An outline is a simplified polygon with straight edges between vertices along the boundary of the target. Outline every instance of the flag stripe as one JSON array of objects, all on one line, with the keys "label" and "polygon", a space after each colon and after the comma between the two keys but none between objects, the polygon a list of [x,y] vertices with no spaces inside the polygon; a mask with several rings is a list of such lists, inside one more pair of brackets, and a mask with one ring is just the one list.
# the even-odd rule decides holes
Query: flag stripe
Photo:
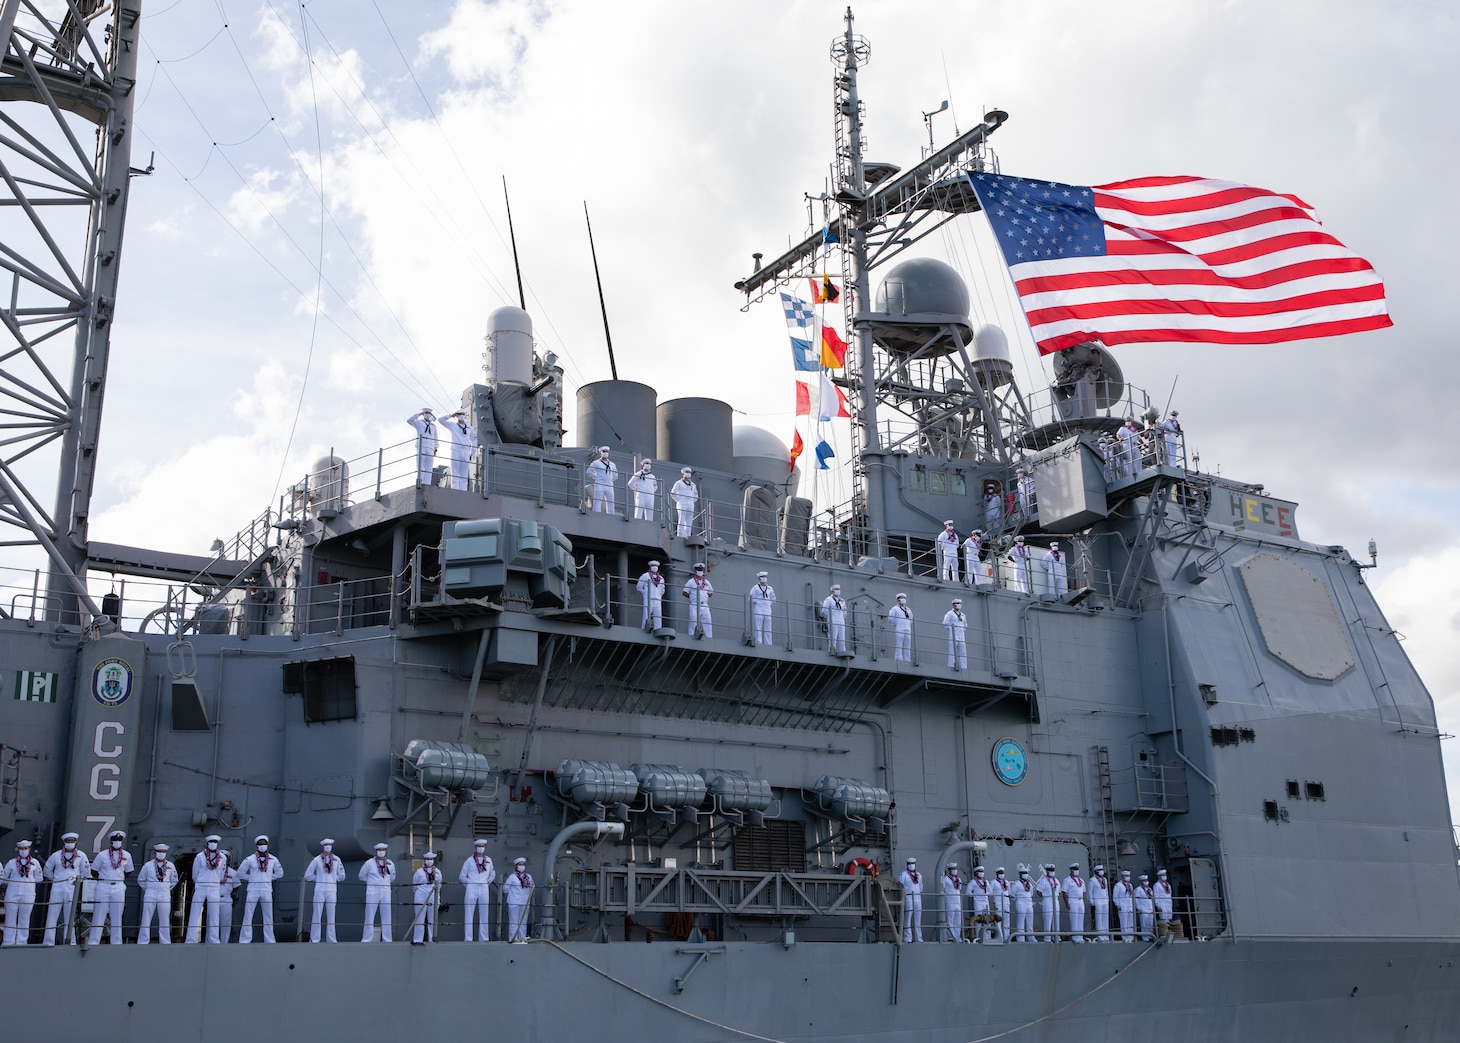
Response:
[{"label": "flag stripe", "polygon": [[1275,343],[1390,326],[1382,281],[1372,267],[1324,230],[1302,199],[1226,181],[1182,176],[1139,179],[1090,188],[977,173],[970,176],[1003,251],[1041,353],[1046,354],[1081,342],[1198,341],[1232,344]]}]

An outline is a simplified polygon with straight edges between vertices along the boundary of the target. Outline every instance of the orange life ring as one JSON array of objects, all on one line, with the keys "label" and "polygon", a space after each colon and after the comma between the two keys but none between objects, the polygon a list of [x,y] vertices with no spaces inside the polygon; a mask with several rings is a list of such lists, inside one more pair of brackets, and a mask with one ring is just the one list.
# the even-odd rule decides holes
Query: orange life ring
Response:
[{"label": "orange life ring", "polygon": [[846,871],[848,875],[855,875],[859,868],[866,869],[869,875],[874,878],[879,877],[880,867],[878,863],[862,856],[851,861],[847,864]]}]

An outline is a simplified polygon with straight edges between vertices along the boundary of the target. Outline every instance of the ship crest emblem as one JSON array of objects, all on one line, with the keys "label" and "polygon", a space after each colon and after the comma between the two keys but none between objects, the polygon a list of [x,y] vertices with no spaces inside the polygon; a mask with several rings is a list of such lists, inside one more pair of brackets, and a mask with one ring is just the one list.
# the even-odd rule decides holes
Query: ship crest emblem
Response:
[{"label": "ship crest emblem", "polygon": [[98,663],[94,669],[92,683],[92,693],[95,699],[104,706],[114,707],[124,703],[131,694],[133,681],[133,674],[129,662],[114,657],[105,659]]}]

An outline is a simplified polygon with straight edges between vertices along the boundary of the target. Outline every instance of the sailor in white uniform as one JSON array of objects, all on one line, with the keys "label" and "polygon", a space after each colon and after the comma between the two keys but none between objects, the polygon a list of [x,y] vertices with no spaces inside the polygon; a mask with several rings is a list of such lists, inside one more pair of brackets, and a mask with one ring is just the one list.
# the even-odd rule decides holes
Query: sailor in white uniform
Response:
[{"label": "sailor in white uniform", "polygon": [[1154,941],[1154,911],[1155,907],[1154,892],[1150,885],[1148,875],[1142,874],[1135,889],[1133,901],[1142,941]]},{"label": "sailor in white uniform", "polygon": [[968,885],[968,894],[971,899],[971,910],[974,923],[974,941],[983,942],[991,933],[991,918],[998,895],[994,884],[987,880],[984,868],[980,866],[974,868],[974,874]]},{"label": "sailor in white uniform", "polygon": [[963,560],[963,576],[965,585],[974,585],[982,587],[988,585],[987,569],[983,560],[986,556],[984,551],[982,530],[975,529],[962,544]]},{"label": "sailor in white uniform", "polygon": [[1110,942],[1109,932],[1110,890],[1109,882],[1105,876],[1103,865],[1096,865],[1089,883],[1088,893],[1093,914],[1093,927],[1096,942]]},{"label": "sailor in white uniform", "polygon": [[995,873],[994,888],[997,911],[1000,917],[998,923],[998,932],[1001,940],[1008,941],[1010,936],[1010,904],[1012,892],[1011,885],[1007,879],[1003,867],[998,867]]},{"label": "sailor in white uniform", "polygon": [[526,942],[531,899],[534,886],[533,878],[527,871],[525,858],[520,857],[514,860],[513,872],[507,876],[503,883],[503,891],[508,913],[508,942]]},{"label": "sailor in white uniform", "polygon": [[1026,547],[1023,536],[1017,536],[1006,557],[1011,564],[1011,577],[1010,584],[1011,588],[1021,593],[1028,594],[1031,589],[1031,572],[1032,564],[1030,550]]},{"label": "sailor in white uniform", "polygon": [[1027,520],[1033,518],[1036,505],[1034,478],[1023,468],[1017,468],[1015,486],[1017,509],[1021,518]]},{"label": "sailor in white uniform", "polygon": [[1121,870],[1121,878],[1112,889],[1112,901],[1117,914],[1118,930],[1121,941],[1127,943],[1133,942],[1135,933],[1134,904],[1135,888],[1131,881],[1131,874],[1129,870]]},{"label": "sailor in white uniform", "polygon": [[16,855],[0,868],[0,881],[5,883],[5,925],[3,943],[5,947],[28,945],[37,886],[43,877],[44,869],[41,862],[32,855],[32,841],[22,840],[16,843]]},{"label": "sailor in white uniform", "polygon": [[108,847],[90,860],[91,875],[97,882],[94,891],[92,924],[88,940],[89,945],[100,945],[104,926],[110,925],[107,938],[110,944],[122,944],[122,916],[125,891],[125,878],[135,870],[130,853],[124,850],[125,832],[116,829],[109,836]]},{"label": "sailor in white uniform", "polygon": [[1117,457],[1119,440],[1108,434],[1103,434],[1099,436],[1097,445],[1102,459],[1104,479],[1108,482],[1114,481],[1118,473]]},{"label": "sailor in white uniform", "polygon": [[1136,425],[1133,417],[1126,417],[1122,426],[1117,433],[1119,444],[1117,450],[1117,477],[1130,477],[1140,470],[1141,458],[1140,443],[1141,431]]},{"label": "sailor in white uniform", "polygon": [[905,944],[923,941],[921,918],[922,910],[923,879],[917,870],[915,857],[906,859],[906,868],[900,875],[898,880],[903,889],[904,901],[902,918],[903,940]]},{"label": "sailor in white uniform", "polygon": [[1081,875],[1078,863],[1070,863],[1069,873],[1062,885],[1062,895],[1065,908],[1068,914],[1069,928],[1074,942],[1083,944],[1086,906],[1087,886]]},{"label": "sailor in white uniform", "polygon": [[153,921],[157,922],[158,940],[161,944],[171,944],[171,895],[179,880],[175,864],[167,859],[168,845],[160,843],[154,845],[154,858],[139,871],[137,879],[142,895],[141,914],[137,944],[144,945],[149,944],[153,930]]},{"label": "sailor in white uniform", "polygon": [[618,474],[616,466],[609,457],[610,449],[607,445],[599,447],[599,457],[587,465],[586,472],[591,485],[592,507],[593,511],[603,513],[613,513],[615,509],[615,485]]},{"label": "sailor in white uniform", "polygon": [[393,861],[387,857],[388,844],[378,842],[374,847],[374,857],[363,864],[358,873],[358,879],[366,885],[364,924],[362,942],[372,942],[378,914],[382,941],[389,944],[392,940],[391,921],[391,888],[396,878],[396,871]]},{"label": "sailor in white uniform", "polygon": [[647,631],[661,628],[663,624],[662,605],[666,584],[660,572],[660,561],[651,560],[646,571],[638,579],[636,588],[641,595],[643,607],[642,628]]},{"label": "sailor in white uniform", "polygon": [[420,412],[407,417],[406,422],[417,432],[417,484],[425,486],[432,484],[435,458],[438,447],[438,423],[431,407],[425,407]]},{"label": "sailor in white uniform", "polygon": [[714,590],[706,575],[706,567],[704,563],[695,563],[692,575],[683,588],[682,594],[689,602],[687,633],[698,638],[712,638],[713,634],[710,606],[710,600],[713,596]]},{"label": "sailor in white uniform", "polygon": [[1067,580],[1066,563],[1058,541],[1052,541],[1041,562],[1043,577],[1044,593],[1058,599],[1063,597],[1067,591]]},{"label": "sailor in white uniform", "polygon": [[224,898],[221,893],[220,886],[228,870],[227,853],[220,850],[221,837],[213,833],[205,838],[205,848],[194,857],[191,873],[193,890],[185,942],[189,944],[197,944],[202,940],[203,920],[206,911],[208,922],[207,942],[214,943],[220,942],[220,925],[223,919]]},{"label": "sailor in white uniform", "polygon": [[896,661],[911,662],[911,652],[913,621],[905,593],[897,593],[895,606],[889,611],[888,622],[894,634],[894,657]]},{"label": "sailor in white uniform", "polygon": [[52,853],[44,867],[44,877],[51,884],[43,945],[50,946],[56,945],[58,924],[61,925],[61,943],[75,945],[77,941],[74,928],[73,913],[77,881],[90,877],[90,859],[78,848],[79,835],[73,831],[62,834],[62,848]]},{"label": "sailor in white uniform", "polygon": [[1158,923],[1169,924],[1173,918],[1173,889],[1167,878],[1167,870],[1163,868],[1157,871],[1157,879],[1152,887],[1156,918]]},{"label": "sailor in white uniform", "polygon": [[[334,839],[326,837],[320,841],[320,853],[311,860],[304,874],[304,879],[313,882],[313,908],[309,938],[312,943],[324,942],[337,943],[336,929],[337,925],[336,907],[338,884],[345,880],[344,862],[333,854]],[[322,925],[327,918],[327,927]]]},{"label": "sailor in white uniform", "polygon": [[451,485],[453,489],[462,490],[468,489],[472,457],[479,444],[477,432],[469,422],[464,411],[455,411],[443,426],[451,438]]},{"label": "sailor in white uniform", "polygon": [[967,618],[962,609],[962,599],[954,598],[950,609],[945,615],[942,622],[948,634],[948,666],[956,670],[961,671],[967,668],[967,657],[966,640]]},{"label": "sailor in white uniform", "polygon": [[943,582],[954,583],[958,582],[958,551],[960,542],[951,519],[944,522],[944,528],[935,539],[935,554],[939,580]]},{"label": "sailor in white uniform", "polygon": [[493,861],[486,853],[486,839],[477,839],[474,843],[474,851],[463,863],[458,879],[465,887],[464,921],[465,929],[465,941],[474,941],[474,921],[479,921],[479,941],[490,941],[490,885],[496,878]]},{"label": "sailor in white uniform", "polygon": [[772,628],[773,608],[776,597],[775,588],[768,583],[768,572],[760,570],[757,574],[757,582],[750,589],[748,596],[751,606],[753,643],[757,645],[768,645],[772,643]]},{"label": "sailor in white uniform", "polygon": [[1035,940],[1033,933],[1033,897],[1035,893],[1029,870],[1021,865],[1018,870],[1018,880],[1010,887],[1013,898],[1015,922],[1012,941],[1017,942],[1031,942]]},{"label": "sailor in white uniform", "polygon": [[1044,867],[1044,873],[1034,887],[1041,897],[1041,915],[1043,931],[1047,942],[1056,943],[1060,941],[1060,905],[1061,885],[1054,872],[1055,866],[1047,863]]},{"label": "sailor in white uniform", "polygon": [[415,906],[415,915],[413,924],[412,945],[436,941],[436,917],[442,880],[442,875],[436,864],[437,855],[433,850],[423,853],[423,864],[413,875],[413,895]]},{"label": "sailor in white uniform", "polygon": [[997,531],[1001,526],[1003,499],[1002,495],[995,486],[990,485],[986,488],[984,500],[985,520],[985,529],[990,532]]},{"label": "sailor in white uniform", "polygon": [[1170,466],[1181,466],[1181,443],[1182,429],[1178,418],[1179,414],[1177,410],[1173,409],[1165,420],[1159,425],[1161,442],[1163,449],[1163,463]]},{"label": "sailor in white uniform", "polygon": [[256,906],[260,911],[264,943],[275,943],[272,912],[273,881],[282,877],[283,871],[280,861],[268,852],[269,840],[266,834],[255,837],[256,851],[254,855],[245,857],[238,868],[238,876],[247,886],[242,925],[240,929],[240,944],[251,943],[253,936],[253,916]]},{"label": "sailor in white uniform", "polygon": [[963,885],[957,863],[949,863],[945,870],[945,875],[942,881],[942,889],[944,909],[944,928],[950,941],[961,943],[965,941],[963,926]]},{"label": "sailor in white uniform", "polygon": [[835,584],[830,587],[829,593],[822,603],[820,613],[827,627],[828,651],[832,654],[843,654],[847,651],[846,636],[846,603],[841,594],[841,585]]},{"label": "sailor in white uniform", "polygon": [[681,470],[681,476],[671,489],[670,495],[676,509],[676,536],[687,537],[691,535],[691,530],[698,497],[697,485],[692,481],[692,469],[684,466]]},{"label": "sailor in white uniform", "polygon": [[659,481],[652,471],[652,460],[647,458],[642,461],[640,470],[630,477],[626,487],[634,494],[634,519],[653,521]]}]

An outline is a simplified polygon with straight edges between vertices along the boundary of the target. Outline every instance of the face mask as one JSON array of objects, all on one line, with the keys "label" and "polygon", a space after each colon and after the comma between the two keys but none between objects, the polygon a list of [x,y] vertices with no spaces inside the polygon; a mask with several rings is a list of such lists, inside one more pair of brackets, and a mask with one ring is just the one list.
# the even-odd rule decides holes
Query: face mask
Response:
[{"label": "face mask", "polygon": [[209,842],[207,846],[210,851],[216,851],[219,846],[218,842]]},{"label": "face mask", "polygon": [[155,858],[158,862],[162,862],[166,860],[166,854],[161,852],[160,852],[155,855]]},{"label": "face mask", "polygon": [[70,851],[74,851],[76,847],[76,843],[73,841],[67,841],[64,845],[65,850]]},{"label": "face mask", "polygon": [[114,849],[119,849],[122,847],[123,841],[121,840],[111,840],[111,847]]},{"label": "face mask", "polygon": [[269,846],[265,844],[257,845],[257,850],[261,853],[266,852]]},{"label": "face mask", "polygon": [[332,845],[322,845],[322,852],[327,853],[332,852]]}]

